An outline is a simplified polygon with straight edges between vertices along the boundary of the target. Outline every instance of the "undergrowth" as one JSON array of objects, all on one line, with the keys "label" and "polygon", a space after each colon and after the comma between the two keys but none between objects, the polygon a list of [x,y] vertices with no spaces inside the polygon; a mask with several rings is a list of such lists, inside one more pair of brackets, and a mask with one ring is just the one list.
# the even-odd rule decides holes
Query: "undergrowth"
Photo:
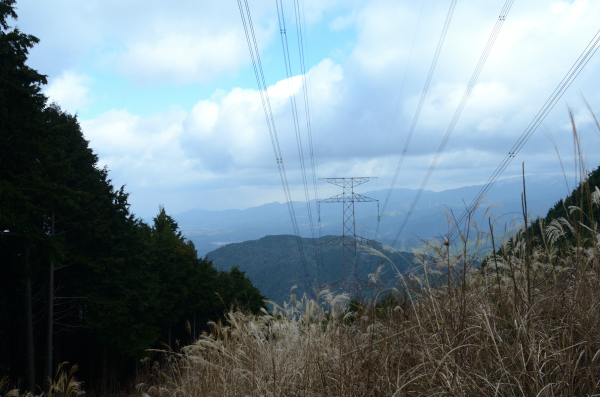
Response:
[{"label": "undergrowth", "polygon": [[[435,396],[600,396],[600,234],[594,214],[600,205],[600,189],[585,183],[586,172],[580,165],[581,194],[587,204],[567,208],[566,215],[545,225],[541,219],[535,224],[540,233],[532,234],[524,182],[522,225],[507,241],[496,241],[492,221],[485,218],[485,231],[469,219],[462,225],[454,225],[455,240],[444,239],[428,241],[415,267],[407,274],[398,273],[396,288],[379,292],[378,299],[350,305],[348,295],[322,291],[316,300],[294,297],[282,307],[273,304],[273,312],[253,315],[231,310],[223,322],[215,323],[196,343],[177,352],[165,352],[163,365],[155,365],[137,389],[145,396]],[[576,152],[581,153],[577,131],[572,123]],[[491,241],[494,251],[485,258],[483,250]]]},{"label": "undergrowth", "polygon": [[78,369],[77,365],[69,366],[68,362],[62,362],[57,369],[55,377],[51,381],[49,390],[35,395],[29,392],[23,392],[18,381],[16,385],[11,385],[8,376],[5,376],[0,379],[0,395],[7,397],[79,397],[85,395],[83,388],[83,383],[76,379],[75,374]]},{"label": "undergrowth", "polygon": [[[561,218],[544,227],[543,241],[533,241],[525,227],[487,260],[484,268],[475,266],[477,245],[467,240],[465,233],[460,234],[463,249],[452,250],[449,243],[432,241],[421,255],[418,271],[398,275],[398,285],[387,305],[365,303],[353,311],[347,310],[348,296],[322,292],[317,300],[302,298],[257,316],[231,311],[226,322],[212,323],[210,332],[203,335],[195,344],[167,354],[165,365],[156,368],[138,388],[144,395],[225,396],[408,396],[419,395],[578,396],[599,394],[600,382],[600,236],[597,229],[587,230],[587,238],[565,246],[566,236],[578,230],[570,219]],[[475,241],[493,237],[475,229]],[[590,193],[595,206],[600,204],[600,190]],[[572,206],[571,215],[580,210]]]}]

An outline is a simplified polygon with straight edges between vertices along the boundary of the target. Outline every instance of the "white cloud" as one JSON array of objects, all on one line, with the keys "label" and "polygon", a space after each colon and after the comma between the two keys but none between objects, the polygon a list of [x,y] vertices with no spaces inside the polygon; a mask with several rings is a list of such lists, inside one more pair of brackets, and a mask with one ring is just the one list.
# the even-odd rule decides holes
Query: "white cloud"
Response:
[{"label": "white cloud", "polygon": [[[204,207],[221,208],[232,187],[253,191],[264,197],[251,186],[264,185],[264,195],[271,201],[284,198],[273,194],[279,182],[275,159],[259,94],[256,90],[236,88],[226,93],[216,93],[211,99],[199,101],[189,113],[175,107],[167,112],[147,117],[132,114],[125,110],[111,110],[92,120],[82,121],[84,134],[100,157],[102,166],[108,166],[116,185],[128,184],[130,190],[136,192],[165,189],[204,189],[212,191],[227,188],[223,193],[214,193],[200,199]],[[298,182],[301,178],[297,164],[296,137],[291,123],[289,82],[284,79],[269,88],[269,96],[292,189],[297,194]],[[343,82],[343,74],[340,66],[326,60],[308,72],[313,89],[315,118],[320,118],[339,98],[335,93],[335,86]],[[294,76],[294,90],[299,96],[302,91],[302,76]],[[248,197],[249,202],[256,202],[256,198]],[[303,100],[298,96],[298,104]],[[304,146],[307,141],[304,135]]]},{"label": "white cloud", "polygon": [[192,129],[201,136],[205,136],[209,135],[218,120],[220,107],[216,103],[209,100],[204,100],[196,104],[188,116],[185,124],[188,129]]},{"label": "white cloud", "polygon": [[215,35],[204,32],[197,34],[192,34],[169,32],[157,38],[137,41],[127,45],[127,50],[118,63],[119,71],[136,82],[153,83],[166,81],[178,84],[186,84],[199,82],[204,83],[221,76],[235,72],[240,65],[247,62],[248,52],[244,37],[238,30]]},{"label": "white cloud", "polygon": [[44,91],[49,98],[50,103],[55,101],[60,105],[62,109],[74,114],[79,110],[84,109],[91,103],[90,92],[90,87],[92,80],[89,76],[82,74],[78,74],[70,71],[66,71],[60,76],[50,80],[49,84]]},{"label": "white cloud", "polygon": [[[206,0],[182,0],[175,5],[159,0],[137,1],[91,0],[83,2],[75,2],[71,0],[57,0],[50,3],[30,0],[20,0],[18,9],[20,29],[41,38],[41,43],[32,49],[29,62],[34,68],[52,76],[79,67],[103,68],[105,72],[117,71],[136,82],[148,84],[173,83],[179,84],[205,82],[237,72],[240,67],[250,62],[238,8],[235,2],[218,2]],[[274,31],[275,18],[265,14],[267,5],[262,2],[252,2],[251,6],[257,40],[262,49],[269,44]]]},{"label": "white cloud", "polygon": [[353,12],[345,15],[338,16],[332,20],[329,24],[329,28],[334,31],[341,31],[349,28],[355,25],[357,18],[357,13]]},{"label": "white cloud", "polygon": [[111,175],[115,180],[117,185],[126,184],[134,188],[151,184],[165,188],[173,187],[185,182],[189,178],[186,174],[192,167],[191,162],[183,154],[179,141],[182,130],[182,123],[186,113],[180,109],[174,108],[167,112],[148,117],[133,115],[124,110],[112,110],[99,116],[95,119],[81,122],[82,127],[85,137],[90,140],[91,147],[100,155],[100,166],[106,165],[112,171]]},{"label": "white cloud", "polygon": [[[184,133],[182,137],[182,145],[188,156],[198,159],[208,169],[217,174],[228,174],[235,170],[261,168],[273,166],[275,159],[259,93],[255,90],[234,89],[225,95],[213,100],[200,101],[188,115],[184,123]],[[296,76],[280,81],[268,88],[270,106],[274,116],[279,141],[286,159],[292,163],[298,157],[294,152],[296,145],[296,137],[291,115],[290,92],[295,94],[300,118],[303,116],[302,83],[302,76]],[[333,94],[335,87],[342,79],[341,66],[333,64],[330,60],[325,60],[308,73],[314,99],[313,114],[314,119],[324,117],[323,111],[331,107],[340,98]],[[304,136],[305,118],[298,119]],[[295,166],[292,170],[292,175],[296,173]]]},{"label": "white cloud", "polygon": [[[137,192],[195,192],[198,201],[190,206],[213,208],[236,207],[281,199],[280,183],[263,109],[255,84],[237,8],[224,5],[186,2],[180,10],[151,1],[151,6],[130,15],[130,24],[121,16],[110,36],[115,45],[109,61],[97,68],[116,68],[127,78],[147,86],[152,84],[177,85],[227,79],[214,95],[194,96],[188,111],[176,108],[149,117],[122,110],[113,110],[83,124],[87,137],[118,180]],[[320,59],[308,74],[311,120],[318,176],[380,175],[380,187],[388,187],[395,172],[449,4],[444,1],[426,1],[402,96],[400,90],[422,3],[379,0],[367,2],[306,1],[308,23],[320,23],[322,31],[345,29],[329,33],[348,40],[319,53],[330,54],[352,42],[351,54],[340,60]],[[537,0],[514,4],[428,187],[433,188],[458,186],[485,181],[535,115],[597,29],[600,12],[598,3],[580,0],[574,2]],[[472,1],[459,2],[427,97],[404,162],[398,186],[418,187],[441,141],[497,18],[502,4]],[[278,32],[273,5],[254,0],[251,5],[266,77],[271,84],[269,95],[288,177],[294,192],[300,191],[301,183],[296,136],[290,104],[290,93],[295,93],[305,161],[309,164],[302,76],[276,81],[283,73],[279,43],[273,40]],[[568,147],[568,116],[564,105],[570,102],[576,106],[578,120],[583,120],[579,90],[598,108],[600,92],[596,76],[600,58],[593,59],[565,97],[561,100],[545,122],[561,148]],[[537,132],[514,163],[526,160],[531,171],[552,172],[553,147],[543,135]],[[55,93],[70,92],[65,98],[89,98],[90,82],[69,80],[66,73],[50,84]],[[100,36],[97,54],[110,47],[108,36]],[[308,49],[317,48],[325,38],[309,36]],[[193,11],[207,8],[200,19],[191,18]],[[589,153],[590,161],[600,161],[597,154]],[[100,13],[104,26],[110,15]]]}]

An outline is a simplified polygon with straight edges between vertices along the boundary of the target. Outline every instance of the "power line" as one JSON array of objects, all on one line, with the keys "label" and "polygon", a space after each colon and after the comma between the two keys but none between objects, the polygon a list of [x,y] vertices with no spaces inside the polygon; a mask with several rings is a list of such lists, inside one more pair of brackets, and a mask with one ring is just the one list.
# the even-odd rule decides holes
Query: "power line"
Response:
[{"label": "power line", "polygon": [[491,51],[514,1],[515,0],[506,0],[482,54],[469,82],[461,100],[450,123],[434,158],[425,177],[422,182],[421,186],[414,199],[409,210],[405,216],[400,228],[393,241],[391,246],[395,245],[403,231],[422,194],[428,183],[431,176],[435,169],[449,139],[458,121],[474,87],[489,55]]},{"label": "power line", "polygon": [[[408,70],[410,65],[418,31],[419,29],[425,2],[425,0],[423,0],[417,24],[414,35],[412,44],[401,85],[399,94],[391,124],[387,139],[378,174],[379,178],[387,152],[387,150],[391,136],[401,100]],[[375,239],[377,238],[380,224],[379,221],[379,216],[378,221],[376,226]],[[380,180],[377,180],[375,190],[377,190],[378,182]]]},{"label": "power line", "polygon": [[312,171],[313,177],[314,197],[318,202],[318,186],[314,155],[314,150],[312,134],[312,128],[310,112],[310,103],[308,91],[308,75],[306,71],[306,63],[305,48],[303,36],[302,24],[300,16],[299,0],[294,0],[295,6],[295,11],[298,43],[302,77],[303,75],[303,87],[305,106],[306,126],[309,139],[309,145]]},{"label": "power line", "polygon": [[261,100],[278,169],[288,209],[306,278],[310,281],[306,259],[300,238],[299,230],[290,191],[280,147],[272,111],[269,98],[267,94],[267,86],[265,81],[264,74],[252,22],[250,11],[247,0],[244,0],[246,14],[244,11],[241,0],[238,0],[238,4],[246,38],[252,62],[254,72],[259,89]]},{"label": "power line", "polygon": [[[321,226],[320,209],[318,204],[319,200],[318,185],[318,178],[316,174],[316,168],[318,168],[318,163],[313,149],[312,136],[312,123],[310,123],[310,110],[309,112],[309,140],[311,151],[311,164],[313,168],[313,181],[315,193],[315,201],[317,206],[318,216],[318,228],[319,232],[318,241],[320,241],[322,232]],[[318,281],[320,285],[322,281],[322,269],[320,263],[320,245],[316,243],[316,259],[318,271]],[[306,76],[306,82],[304,86],[306,87],[306,94],[308,97],[308,103],[312,103],[312,98],[310,90],[310,81],[307,73],[303,72],[303,76]],[[302,19],[304,22],[304,26],[307,26],[305,17],[306,13],[304,9],[304,1],[302,0]],[[306,31],[304,29],[304,39],[302,43],[308,42]],[[306,47],[308,45],[303,45],[303,52]],[[308,52],[307,48],[306,52]]]},{"label": "power line", "polygon": [[[298,46],[303,84],[302,83],[305,108],[306,127],[308,136],[309,146],[309,150],[312,172],[314,195],[317,204],[319,200],[318,189],[318,180],[315,163],[314,149],[312,133],[312,128],[310,106],[310,98],[308,90],[308,74],[306,71],[305,41],[307,41],[303,35],[300,5],[298,0],[294,0],[297,35]],[[320,268],[320,255],[319,246],[315,240],[313,231],[313,241],[317,267]],[[320,238],[321,228],[320,219],[319,217],[319,240]],[[311,229],[312,227],[312,215],[311,217]],[[307,202],[309,206],[311,205]]]},{"label": "power line", "polygon": [[459,224],[465,221],[466,217],[472,212],[476,205],[489,190],[523,147],[556,104],[558,101],[594,55],[598,49],[598,45],[600,42],[600,29],[588,44],[539,111],[509,151],[493,173],[457,221],[450,233],[450,238],[452,238]]},{"label": "power line", "polygon": [[429,88],[431,80],[437,64],[453,14],[457,0],[452,0],[446,18],[437,46],[421,96],[405,143],[403,151],[396,170],[389,190],[382,209],[378,222],[378,226],[379,228],[380,219],[384,214],[399,173],[414,131],[417,122],[419,118],[422,107]]},{"label": "power line", "polygon": [[[289,51],[283,6],[281,0],[275,0],[278,14],[278,19],[280,30],[282,47],[284,55],[284,60],[289,88],[290,88],[290,101],[292,108],[292,113],[297,144],[306,202],[312,238],[315,239],[313,219],[310,204],[310,200],[306,175],[303,149],[296,101],[292,78],[293,76]],[[301,54],[301,64],[303,69],[304,56]],[[308,103],[305,89],[305,105],[309,104]],[[311,143],[312,143],[312,136],[309,134]],[[307,117],[310,116],[307,109]],[[296,12],[296,1],[294,8]],[[302,53],[302,49],[298,50]],[[311,150],[312,153],[312,145]]]}]

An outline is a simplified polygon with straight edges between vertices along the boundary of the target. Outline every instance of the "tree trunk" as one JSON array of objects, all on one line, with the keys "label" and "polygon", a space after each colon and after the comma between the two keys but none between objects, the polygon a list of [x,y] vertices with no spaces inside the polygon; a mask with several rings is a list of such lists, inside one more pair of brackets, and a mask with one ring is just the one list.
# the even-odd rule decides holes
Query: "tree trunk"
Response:
[{"label": "tree trunk", "polygon": [[12,301],[9,304],[10,315],[9,320],[9,324],[17,324],[21,326],[9,326],[9,369],[10,367],[9,375],[11,379],[16,379],[24,374],[21,371],[22,366],[21,361],[23,357],[22,348],[23,344],[21,339],[23,335],[22,330],[22,307],[20,301],[15,305]]},{"label": "tree trunk", "polygon": [[106,397],[107,393],[107,380],[108,376],[107,363],[107,347],[105,344],[103,347],[102,369],[102,371],[101,393],[102,397]]},{"label": "tree trunk", "polygon": [[196,335],[196,311],[194,311],[193,320],[193,325],[192,340],[191,342],[192,344],[195,343]]},{"label": "tree trunk", "polygon": [[113,351],[111,348],[110,359],[110,389],[109,391],[111,395],[114,395],[117,391],[117,358],[117,354],[114,349]]},{"label": "tree trunk", "polygon": [[48,306],[47,331],[46,350],[46,358],[44,368],[44,382],[46,385],[47,392],[49,392],[52,382],[52,378],[53,346],[53,318],[54,296],[54,262],[50,260],[49,285],[49,293],[48,297],[49,301]]},{"label": "tree trunk", "polygon": [[172,350],[171,339],[171,326],[169,323],[168,330],[168,344],[169,348],[171,348]]},{"label": "tree trunk", "polygon": [[[44,367],[44,383],[46,386],[46,391],[49,393],[52,381],[53,344],[53,319],[54,297],[54,274],[55,266],[53,261],[51,259],[50,263],[48,287],[48,306],[47,329],[46,352],[46,359]],[[51,237],[55,234],[55,226],[54,222],[55,218],[53,211],[51,218]]]},{"label": "tree trunk", "polygon": [[26,328],[27,363],[28,367],[27,380],[27,389],[33,394],[35,394],[35,363],[34,359],[35,355],[34,350],[34,345],[32,307],[32,296],[31,273],[31,268],[29,254],[30,256],[30,249],[27,245],[25,249],[24,261],[26,282],[25,289]]}]

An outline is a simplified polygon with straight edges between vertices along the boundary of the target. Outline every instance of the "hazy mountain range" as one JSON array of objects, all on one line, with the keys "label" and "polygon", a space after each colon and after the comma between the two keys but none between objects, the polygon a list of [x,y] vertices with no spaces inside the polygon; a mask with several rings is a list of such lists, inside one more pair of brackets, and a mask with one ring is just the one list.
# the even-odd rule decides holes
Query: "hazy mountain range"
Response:
[{"label": "hazy mountain range", "polygon": [[[275,202],[242,210],[211,211],[200,209],[194,209],[174,215],[184,235],[196,245],[199,255],[203,256],[225,244],[258,239],[268,235],[294,234],[286,204]],[[402,249],[423,239],[440,236],[448,232],[447,213],[454,213],[457,218],[481,189],[481,184],[437,192],[425,190],[395,248]],[[494,216],[501,227],[506,223],[512,223],[515,218],[521,218],[521,194],[523,190],[522,178],[509,178],[497,182],[490,190],[483,205],[473,218],[476,222],[487,224],[487,217],[482,219],[484,209],[493,206],[488,214]],[[563,176],[542,176],[526,176],[527,199],[530,216],[545,215],[548,209],[568,193]],[[385,244],[391,244],[416,194],[417,189],[394,189],[381,220],[377,239]],[[329,235],[340,235],[342,230],[342,204],[321,204],[321,231],[317,226],[317,209],[314,199],[311,204],[315,237]],[[375,238],[377,207],[374,203],[356,204],[356,234],[369,238]],[[301,237],[312,237],[306,202],[293,202]],[[388,190],[362,191],[358,188],[356,192],[379,200],[382,207]]]}]

